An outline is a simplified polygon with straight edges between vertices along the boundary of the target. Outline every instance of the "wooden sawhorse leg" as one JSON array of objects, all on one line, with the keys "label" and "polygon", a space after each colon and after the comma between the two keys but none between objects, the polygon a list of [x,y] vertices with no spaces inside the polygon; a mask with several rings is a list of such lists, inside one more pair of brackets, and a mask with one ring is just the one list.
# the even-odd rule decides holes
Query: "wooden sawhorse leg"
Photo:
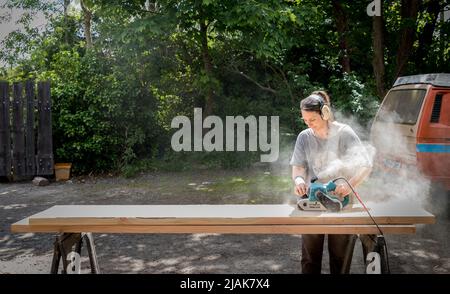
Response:
[{"label": "wooden sawhorse leg", "polygon": [[96,274],[100,273],[93,237],[91,233],[64,233],[56,237],[54,244],[54,250],[52,262],[51,269],[50,273],[57,274],[59,266],[61,259],[63,264],[62,273],[67,275],[67,269],[69,265],[67,258],[68,254],[73,251],[72,249],[75,244],[75,248],[74,252],[81,254],[81,250],[84,239],[86,243],[90,263],[91,273]]},{"label": "wooden sawhorse leg", "polygon": [[357,239],[357,235],[352,235],[351,234],[350,239],[347,245],[345,256],[341,270],[341,274],[349,274],[351,265],[351,261],[352,261],[355,244]]},{"label": "wooden sawhorse leg", "polygon": [[381,274],[390,274],[390,271],[388,257],[388,252],[384,236],[380,235],[358,235],[361,242],[363,251],[364,264],[367,266],[367,256],[369,252],[375,252],[379,254],[380,264],[380,268]]},{"label": "wooden sawhorse leg", "polygon": [[380,268],[381,274],[390,274],[390,271],[388,261],[388,254],[385,240],[383,236],[379,235],[352,235],[349,243],[346,249],[346,253],[345,257],[341,271],[341,274],[347,274],[349,273],[354,250],[356,240],[359,238],[360,239],[363,251],[364,264],[367,266],[367,260],[366,260],[368,252],[375,252],[379,254],[380,258]]}]

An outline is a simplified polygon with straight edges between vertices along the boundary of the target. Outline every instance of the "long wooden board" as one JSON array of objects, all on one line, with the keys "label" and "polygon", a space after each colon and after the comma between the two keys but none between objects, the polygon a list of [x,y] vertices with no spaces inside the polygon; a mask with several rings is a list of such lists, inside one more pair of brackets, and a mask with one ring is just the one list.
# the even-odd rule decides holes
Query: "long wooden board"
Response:
[{"label": "long wooden board", "polygon": [[[30,225],[28,217],[16,223],[11,226],[11,231],[15,233],[37,232],[44,233],[77,233],[81,232],[102,233],[168,233],[172,234],[207,233],[232,234],[378,234],[379,232],[375,226],[367,225],[63,225],[59,224],[43,225]],[[380,227],[384,234],[414,234],[416,230],[415,226],[411,225],[381,225]]]},{"label": "long wooden board", "polygon": [[[357,204],[339,213],[302,211],[294,205],[68,205],[66,206],[54,206],[29,218],[30,225],[105,225],[109,226],[116,225],[221,225],[373,225],[372,221],[364,210]],[[435,222],[434,216],[421,208],[410,204],[400,203],[387,203],[379,204],[371,203],[369,207],[372,215],[379,225],[400,225],[431,224]]]}]

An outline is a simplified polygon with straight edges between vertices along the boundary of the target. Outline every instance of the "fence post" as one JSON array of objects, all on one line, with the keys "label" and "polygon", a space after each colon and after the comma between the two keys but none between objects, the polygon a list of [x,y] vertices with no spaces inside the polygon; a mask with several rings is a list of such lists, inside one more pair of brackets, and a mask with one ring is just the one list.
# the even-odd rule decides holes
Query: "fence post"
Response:
[{"label": "fence post", "polygon": [[25,142],[25,146],[26,150],[25,153],[26,171],[26,175],[31,176],[36,175],[36,165],[35,142],[35,122],[34,118],[35,102],[35,92],[34,81],[28,80],[25,85],[26,105],[26,124],[25,135],[26,133]]},{"label": "fence post", "polygon": [[38,114],[39,118],[38,127],[37,158],[37,175],[52,175],[54,166],[53,154],[52,137],[52,121],[51,110],[50,87],[50,82],[49,81],[45,82],[38,82]]},{"label": "fence post", "polygon": [[23,88],[22,83],[13,83],[13,123],[12,127],[13,131],[12,133],[13,153],[12,161],[13,171],[13,179],[20,180],[26,174],[25,171],[26,164],[25,163],[24,125],[23,116],[23,98],[22,94]]},{"label": "fence post", "polygon": [[10,114],[9,107],[10,109],[9,90],[9,84],[5,81],[1,81],[0,84],[0,176],[11,177],[11,151],[10,128]]}]

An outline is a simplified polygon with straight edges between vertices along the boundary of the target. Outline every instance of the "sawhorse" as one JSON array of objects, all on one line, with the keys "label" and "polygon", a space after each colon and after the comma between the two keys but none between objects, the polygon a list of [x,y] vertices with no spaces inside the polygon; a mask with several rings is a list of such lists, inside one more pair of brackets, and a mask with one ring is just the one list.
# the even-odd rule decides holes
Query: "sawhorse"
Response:
[{"label": "sawhorse", "polygon": [[[81,252],[83,241],[85,241],[90,263],[91,273],[94,274],[100,274],[100,269],[98,263],[93,236],[92,233],[64,233],[56,237],[54,244],[54,250],[50,274],[58,274],[59,265],[62,258],[63,267],[61,273],[63,274],[67,274],[69,265],[71,265],[68,260],[69,254],[73,252],[81,256]],[[362,245],[364,262],[367,267],[366,258],[369,252],[377,252],[380,256],[380,265],[382,274],[390,274],[387,258],[387,250],[384,238],[374,235],[352,235],[351,239],[346,250],[346,254],[341,272],[343,274],[349,273],[355,245],[357,239],[360,239]],[[73,272],[72,268],[69,272]],[[78,266],[74,264],[73,267]]]},{"label": "sawhorse", "polygon": [[[63,265],[61,273],[66,274],[68,273],[68,267],[72,264],[68,262],[69,253],[74,252],[80,256],[83,243],[85,240],[90,263],[91,273],[95,274],[99,274],[100,272],[93,238],[92,233],[62,233],[61,235],[57,236],[54,245],[54,249],[50,274],[58,274],[59,265],[62,258],[62,265]],[[74,245],[75,247],[73,251]]]},{"label": "sawhorse", "polygon": [[374,260],[368,263],[367,256],[371,251],[379,255],[379,264],[373,266],[374,268],[370,271],[376,271],[374,267],[379,267],[379,272],[382,274],[390,274],[390,270],[389,265],[387,248],[384,236],[379,235],[365,234],[359,235],[352,235],[347,247],[343,265],[341,270],[341,274],[349,273],[355,245],[357,238],[361,241],[362,246],[364,263],[366,267],[366,274],[367,272],[367,266],[372,262],[378,262]]}]

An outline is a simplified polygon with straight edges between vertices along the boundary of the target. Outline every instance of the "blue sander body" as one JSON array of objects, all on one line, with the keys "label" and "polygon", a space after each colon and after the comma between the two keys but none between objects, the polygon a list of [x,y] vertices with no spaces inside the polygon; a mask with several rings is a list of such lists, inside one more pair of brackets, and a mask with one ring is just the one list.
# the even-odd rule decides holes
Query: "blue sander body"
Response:
[{"label": "blue sander body", "polygon": [[336,212],[342,210],[349,202],[349,195],[345,196],[342,201],[337,197],[330,193],[335,190],[337,186],[333,180],[325,184],[315,181],[309,186],[308,193],[305,198],[300,199],[297,203],[300,209],[304,210],[319,211],[329,211]]}]

